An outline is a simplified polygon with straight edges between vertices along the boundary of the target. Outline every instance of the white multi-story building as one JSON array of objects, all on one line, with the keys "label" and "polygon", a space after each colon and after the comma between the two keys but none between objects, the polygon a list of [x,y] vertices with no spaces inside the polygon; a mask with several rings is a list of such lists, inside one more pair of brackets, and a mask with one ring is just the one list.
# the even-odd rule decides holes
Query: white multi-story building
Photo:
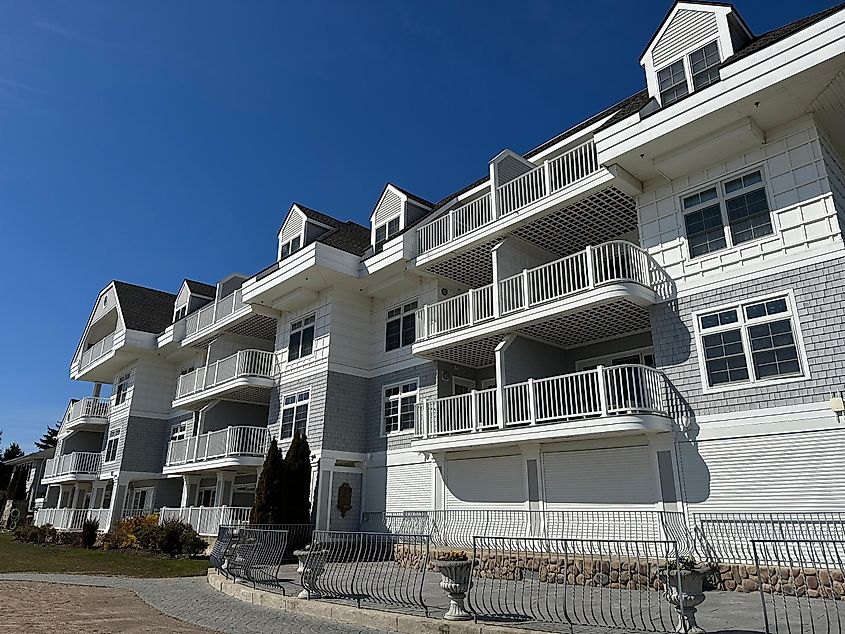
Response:
[{"label": "white multi-story building", "polygon": [[[845,511],[845,497],[835,494],[845,433],[841,414],[845,359],[838,347],[845,324],[840,291],[845,290],[845,7],[840,6],[757,36],[731,5],[676,1],[641,55],[646,88],[522,155],[506,148],[490,161],[485,177],[434,204],[388,183],[364,228],[294,203],[281,226],[275,263],[255,276],[232,275],[213,287],[186,280],[176,296],[116,282],[102,290],[73,361],[72,378],[113,385],[110,402],[87,399],[70,404],[45,506],[109,509],[112,517],[166,506],[212,533],[216,523],[246,518],[266,443],[275,435],[284,449],[295,430],[307,431],[314,468],[314,519],[319,528],[356,529],[367,511],[520,509],[524,510]],[[352,489],[352,509],[337,507],[341,484]]]}]

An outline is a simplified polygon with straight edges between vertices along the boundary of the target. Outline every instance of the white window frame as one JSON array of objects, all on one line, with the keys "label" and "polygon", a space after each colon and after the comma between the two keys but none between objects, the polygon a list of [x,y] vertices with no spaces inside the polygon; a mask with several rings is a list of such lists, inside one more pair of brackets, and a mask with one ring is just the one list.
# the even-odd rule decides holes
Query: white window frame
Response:
[{"label": "white window frame", "polygon": [[[304,234],[300,234],[279,245],[279,262],[290,257],[304,247]],[[294,249],[293,243],[298,241],[298,245]],[[285,251],[286,247],[288,249],[286,254]]]},{"label": "white window frame", "polygon": [[[130,399],[129,391],[132,387],[131,383],[133,374],[133,369],[130,369],[120,374],[115,380],[113,391],[114,403],[114,407],[118,407],[127,404]],[[119,389],[123,386],[123,392]]]},{"label": "white window frame", "polygon": [[[415,406],[420,403],[420,377],[413,377],[405,380],[389,384],[382,385],[382,398],[380,404],[380,421],[381,437],[387,437],[400,436],[413,434],[415,425],[408,429],[401,429],[401,403],[403,398],[407,398],[412,394],[415,398]],[[398,421],[400,429],[390,431],[386,431],[385,403],[390,400],[391,401],[395,400],[399,402]],[[402,387],[412,383],[416,383],[416,389],[411,391],[405,392],[401,391]],[[399,394],[388,397],[387,391],[394,388],[399,388]]]},{"label": "white window frame", "polygon": [[[291,321],[291,326],[288,335],[287,361],[292,362],[307,358],[314,354],[316,339],[316,313],[311,313]],[[308,328],[312,328],[311,350],[306,354],[302,354],[302,335]],[[300,333],[297,355],[295,358],[291,358],[291,339],[296,332]]]},{"label": "white window frame", "polygon": [[[136,510],[151,511],[154,509],[154,497],[155,487],[140,487],[136,488],[133,488],[127,491],[126,509],[134,511]],[[140,507],[134,507],[135,496],[143,492],[145,496],[144,506]]]},{"label": "white window frame", "polygon": [[[396,216],[391,217],[375,226],[373,230],[373,244],[374,250],[379,251],[383,246],[385,244],[401,233],[403,229],[402,224],[402,218],[401,214],[394,215]],[[381,228],[384,228],[385,232],[385,237],[382,241],[378,239],[378,233]],[[390,224],[396,222],[396,229],[392,234],[390,231]]]},{"label": "white window frame", "polygon": [[[696,351],[703,394],[730,392],[752,388],[792,383],[811,379],[811,375],[799,316],[793,289],[788,289],[759,296],[735,301],[693,312],[693,321]],[[787,317],[791,320],[797,353],[802,371],[801,375],[760,379],[756,378],[751,348],[747,330],[749,326],[781,320]],[[745,381],[710,386],[704,355],[703,337],[707,335],[739,328],[748,371],[749,379]],[[744,313],[746,306],[781,298],[786,298],[788,312],[749,320]],[[709,328],[702,330],[700,322],[702,316],[727,310],[737,308],[738,321],[728,325]]]},{"label": "white window frame", "polygon": [[[117,460],[119,449],[119,442],[121,433],[120,429],[110,430],[107,438],[107,442],[103,454],[103,463],[109,463]],[[110,459],[108,458],[109,452],[109,447],[111,444],[114,440],[114,457]]]},{"label": "white window frame", "polygon": [[[307,387],[284,394],[280,400],[279,423],[279,440],[285,440],[292,439],[297,430],[296,423],[296,410],[304,404],[307,408],[306,415],[302,431],[307,434],[308,425],[311,414],[311,388]],[[293,410],[293,417],[291,425],[291,433],[287,436],[283,435],[284,424],[283,422],[285,410]],[[289,404],[285,404],[285,400],[293,397],[293,402]],[[301,401],[299,397],[304,394],[306,395]]]},{"label": "white window frame", "polygon": [[452,395],[456,394],[455,388],[459,385],[469,388],[470,392],[477,390],[476,383],[477,382],[472,379],[453,375],[452,380]]},{"label": "white window frame", "polygon": [[[196,507],[211,508],[218,506],[216,497],[217,493],[217,486],[204,486],[197,488],[196,499]],[[211,492],[213,499],[213,504],[207,507],[202,505],[202,497],[204,492]]]},{"label": "white window frame", "polygon": [[[725,59],[720,38],[716,37],[715,39],[709,40],[702,43],[697,43],[685,50],[683,54],[673,58],[659,67],[654,69],[654,80],[657,91],[657,98],[659,99],[661,107],[667,107],[691,95],[712,85],[717,82],[713,82],[697,90],[694,87],[690,57],[694,53],[702,49],[711,44],[716,43],[721,64]],[[659,86],[659,73],[668,68],[680,60],[683,61],[684,71],[687,87],[687,95],[669,103],[668,105],[663,103],[662,96]]]},{"label": "white window frame", "polygon": [[[727,253],[730,249],[742,248],[753,245],[778,235],[779,229],[775,220],[775,209],[772,198],[770,183],[764,163],[736,170],[730,174],[711,181],[705,185],[697,186],[679,194],[676,201],[680,214],[679,222],[683,235],[687,260],[692,261]],[[725,194],[724,186],[727,182],[747,176],[759,170],[762,181],[746,189],[751,192],[759,186],[763,187],[769,211],[772,229],[772,233],[744,242],[734,244],[726,206],[726,200],[748,192],[744,188],[730,194]],[[703,254],[692,256],[685,218],[688,213],[696,211],[699,206],[684,209],[684,199],[713,188],[716,189],[717,197],[700,205],[702,208],[718,203],[720,210],[726,246],[722,248]]]},{"label": "white window frame", "polygon": [[[413,345],[416,341],[416,313],[420,305],[419,298],[412,298],[385,308],[385,330],[384,349],[385,353],[391,353]],[[392,322],[398,320],[400,324],[399,337],[399,346],[397,347],[388,349],[388,325]],[[402,334],[404,330],[404,320],[408,315],[412,319],[414,327],[414,340],[408,343],[403,343]],[[390,313],[396,310],[400,311],[397,316],[390,317]],[[407,308],[413,304],[417,305],[413,308]]]},{"label": "white window frame", "polygon": [[182,421],[182,422],[175,424],[171,426],[171,430],[170,441],[174,441],[183,440],[187,438],[187,421]]}]

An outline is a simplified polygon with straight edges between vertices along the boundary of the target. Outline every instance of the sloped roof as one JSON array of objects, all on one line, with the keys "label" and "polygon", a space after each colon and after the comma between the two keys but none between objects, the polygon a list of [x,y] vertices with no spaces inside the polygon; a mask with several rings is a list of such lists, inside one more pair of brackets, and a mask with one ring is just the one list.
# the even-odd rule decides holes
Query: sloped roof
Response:
[{"label": "sloped roof", "polygon": [[8,466],[14,466],[20,464],[24,464],[31,461],[39,459],[48,459],[53,457],[55,452],[55,448],[51,448],[49,449],[30,453],[23,456],[5,461],[4,464]]},{"label": "sloped roof", "polygon": [[393,187],[404,194],[411,200],[423,206],[430,208],[434,206],[434,203],[416,195],[409,191],[392,183],[388,183],[388,185]]},{"label": "sloped roof", "polygon": [[360,256],[363,255],[370,246],[371,234],[369,229],[357,223],[348,221],[340,226],[328,231],[317,238],[316,241],[349,253]]},{"label": "sloped roof", "polygon": [[721,65],[723,67],[758,51],[779,41],[832,15],[845,8],[845,2],[835,6],[769,31],[753,38],[749,43],[724,61]]},{"label": "sloped roof", "polygon": [[191,293],[201,296],[212,298],[216,297],[216,286],[211,285],[196,281],[195,280],[185,279],[184,281]]},{"label": "sloped roof", "polygon": [[295,206],[302,210],[306,217],[317,222],[321,223],[330,227],[337,227],[342,226],[343,222],[333,217],[305,206],[299,203],[294,203]]},{"label": "sloped roof", "polygon": [[169,293],[120,281],[113,282],[120,306],[125,328],[129,329],[158,334],[166,329],[172,322],[176,295]]}]

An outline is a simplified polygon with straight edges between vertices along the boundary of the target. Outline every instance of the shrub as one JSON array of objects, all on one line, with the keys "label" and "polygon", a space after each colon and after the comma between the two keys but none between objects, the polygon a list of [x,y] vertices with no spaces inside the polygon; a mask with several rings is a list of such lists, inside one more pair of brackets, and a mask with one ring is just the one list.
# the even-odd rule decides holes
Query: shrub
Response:
[{"label": "shrub", "polygon": [[99,529],[99,520],[95,519],[88,519],[83,523],[82,530],[80,539],[82,547],[90,549],[95,545],[97,538],[97,533]]},{"label": "shrub", "polygon": [[41,526],[33,526],[31,525],[18,527],[13,533],[13,539],[17,541],[39,544],[53,544],[60,543],[60,539],[64,539],[57,530],[48,524]]},{"label": "shrub", "polygon": [[161,524],[156,546],[157,551],[173,557],[180,555],[193,555],[201,553],[208,545],[206,541],[200,538],[194,529],[189,525],[177,520],[172,520]]},{"label": "shrub", "polygon": [[116,549],[137,549],[142,547],[139,535],[155,529],[158,525],[158,513],[145,516],[139,516],[127,518],[121,521],[110,531],[103,536],[103,547],[105,550]]}]

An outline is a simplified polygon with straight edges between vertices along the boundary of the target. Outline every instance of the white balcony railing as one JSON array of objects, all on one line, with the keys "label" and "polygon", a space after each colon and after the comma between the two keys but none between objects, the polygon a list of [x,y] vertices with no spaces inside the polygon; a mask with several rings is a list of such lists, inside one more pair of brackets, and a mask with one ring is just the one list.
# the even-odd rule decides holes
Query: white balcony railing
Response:
[{"label": "white balcony railing", "polygon": [[226,457],[248,456],[261,457],[265,455],[269,445],[270,437],[268,429],[263,427],[233,426],[224,429],[180,440],[169,441],[166,466],[173,466],[204,461]]},{"label": "white balcony railing", "polygon": [[273,352],[250,349],[240,351],[228,357],[216,361],[208,366],[199,368],[179,377],[176,394],[176,399],[211,388],[237,378],[248,377],[255,377],[272,379],[275,374],[275,356]]},{"label": "white balcony railing", "polygon": [[230,316],[246,305],[242,301],[241,289],[237,289],[232,293],[218,300],[207,305],[186,317],[186,336],[190,336],[195,334],[212,326],[216,323]]},{"label": "white balcony railing", "polygon": [[67,418],[67,423],[72,423],[83,418],[98,418],[107,419],[110,411],[110,399],[91,397],[87,397],[77,401],[71,405]]},{"label": "white balcony railing", "polygon": [[162,507],[159,512],[159,522],[163,523],[172,520],[177,520],[191,525],[201,536],[217,536],[219,527],[222,526],[244,524],[248,523],[251,510],[251,507],[235,507],[222,506],[218,507]]},{"label": "white balcony railing", "polygon": [[489,285],[437,303],[425,305],[416,312],[416,339],[422,340],[476,325],[495,318],[512,314],[612,283],[631,282],[648,287],[653,287],[650,255],[636,245],[623,241],[610,241],[538,267],[524,270],[518,274],[499,281],[498,305],[494,300],[493,286]]},{"label": "white balcony railing", "polygon": [[419,254],[423,254],[490,223],[503,216],[510,214],[563,189],[599,171],[599,167],[594,142],[590,140],[556,157],[545,162],[528,172],[498,187],[496,191],[496,204],[492,205],[489,193],[454,210],[417,230]]},{"label": "white balcony railing", "polygon": [[100,471],[102,453],[98,452],[74,452],[69,454],[63,455],[50,459],[46,460],[45,465],[44,477],[46,478],[67,475],[98,475]]},{"label": "white balcony railing", "polygon": [[[636,415],[650,414],[663,416],[667,414],[667,382],[662,372],[644,365],[620,365],[605,367],[559,376],[540,379],[445,398],[428,400],[415,405],[415,436],[425,438],[508,428],[631,414]],[[501,392],[501,414],[497,406],[497,391]]]},{"label": "white balcony railing", "polygon": [[79,368],[87,367],[102,357],[113,349],[114,345],[115,332],[111,332],[103,338],[82,352],[79,363]]}]

